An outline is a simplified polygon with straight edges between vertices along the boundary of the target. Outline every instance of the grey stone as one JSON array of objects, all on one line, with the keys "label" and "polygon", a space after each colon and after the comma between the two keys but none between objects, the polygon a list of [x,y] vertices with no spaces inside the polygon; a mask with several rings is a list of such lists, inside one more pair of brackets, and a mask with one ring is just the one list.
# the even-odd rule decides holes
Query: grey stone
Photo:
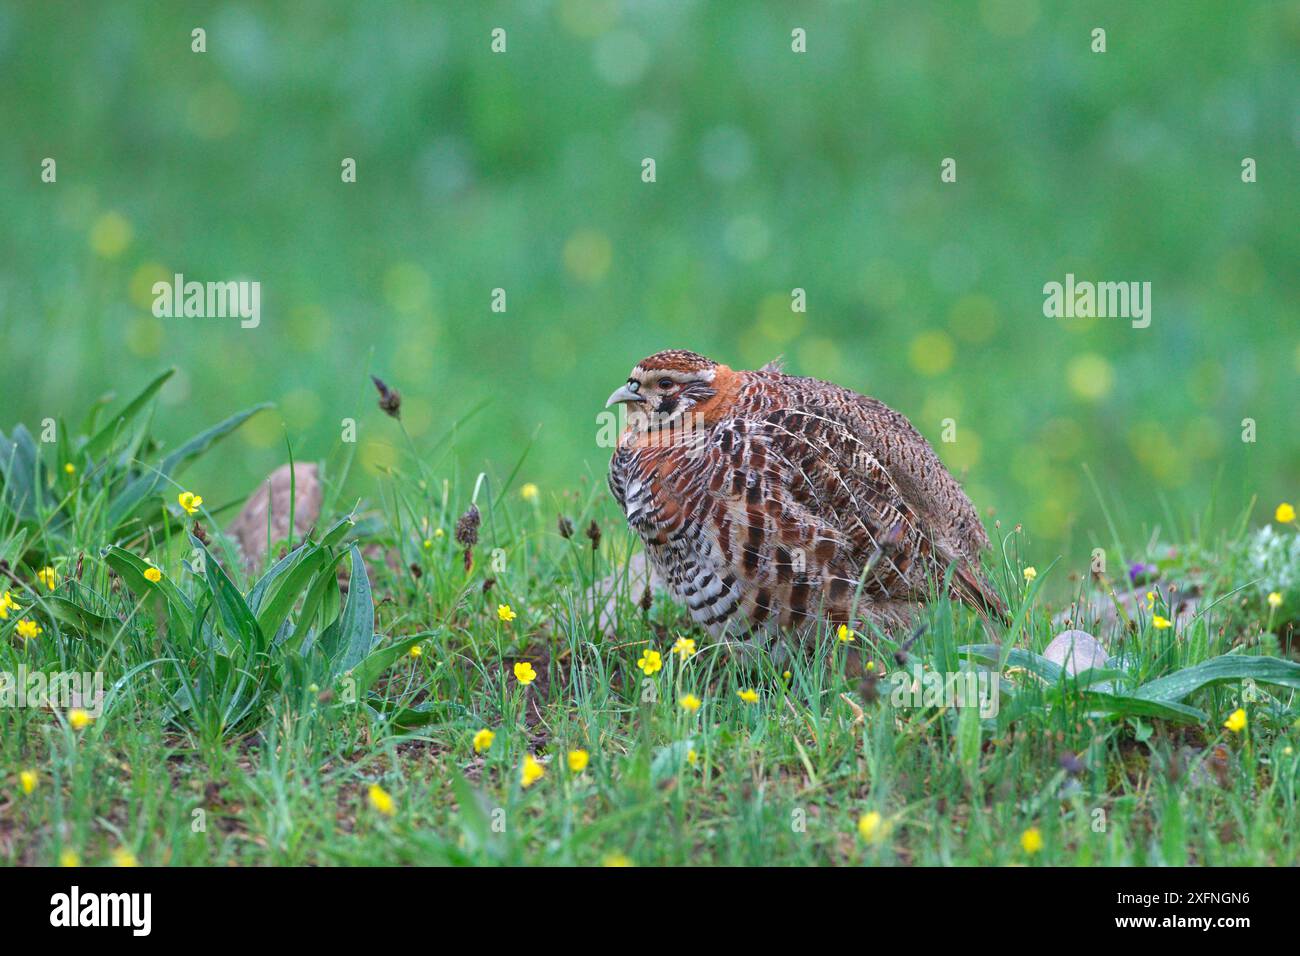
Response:
[{"label": "grey stone", "polygon": [[1056,636],[1044,650],[1042,656],[1064,668],[1068,674],[1074,675],[1088,669],[1105,667],[1109,661],[1109,656],[1104,646],[1089,633],[1079,630],[1067,630]]}]

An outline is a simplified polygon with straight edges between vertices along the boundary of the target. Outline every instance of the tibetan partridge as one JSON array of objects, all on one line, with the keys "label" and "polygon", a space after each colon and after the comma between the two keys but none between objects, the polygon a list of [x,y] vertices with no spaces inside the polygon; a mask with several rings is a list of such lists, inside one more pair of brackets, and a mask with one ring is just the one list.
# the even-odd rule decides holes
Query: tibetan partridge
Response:
[{"label": "tibetan partridge", "polygon": [[669,349],[642,360],[606,405],[627,404],[629,421],[611,461],[608,485],[643,543],[652,566],[695,619],[715,635],[762,633],[825,621],[834,626],[869,621],[889,631],[910,623],[920,603],[943,587],[987,618],[1006,618],[1005,605],[980,571],[979,554],[990,543],[972,504],[929,445],[904,416],[876,400],[823,381],[786,375],[772,365],[758,371],[737,371],[690,351]]}]

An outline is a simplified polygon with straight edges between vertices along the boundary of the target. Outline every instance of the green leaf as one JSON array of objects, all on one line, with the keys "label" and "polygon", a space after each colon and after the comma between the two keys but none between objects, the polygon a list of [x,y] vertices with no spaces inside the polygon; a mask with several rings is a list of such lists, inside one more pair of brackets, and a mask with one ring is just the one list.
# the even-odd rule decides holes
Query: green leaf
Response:
[{"label": "green leaf", "polygon": [[696,746],[695,736],[655,748],[650,765],[650,778],[653,785],[658,785],[677,774],[686,763],[690,750]]},{"label": "green leaf", "polygon": [[408,636],[387,647],[373,651],[353,669],[353,676],[359,692],[365,692],[381,674],[387,670],[400,658],[408,653],[412,647],[435,635],[436,631],[426,631],[418,634]]},{"label": "green leaf", "polygon": [[996,644],[984,644],[980,645],[965,645],[958,648],[958,652],[962,657],[971,656],[984,663],[1025,669],[1051,684],[1057,683],[1064,672],[1060,666],[1040,655],[1016,647],[1006,648]]},{"label": "green leaf", "polygon": [[336,673],[350,671],[363,661],[375,646],[377,639],[374,628],[374,606],[366,566],[358,548],[354,545],[350,548],[351,572],[347,601],[340,619],[341,625],[340,641],[343,652]]},{"label": "green leaf", "polygon": [[1230,654],[1216,657],[1146,683],[1135,691],[1135,696],[1146,700],[1170,702],[1180,700],[1202,687],[1212,683],[1250,679],[1260,682],[1300,689],[1300,664],[1274,657],[1236,655]]},{"label": "green leaf", "polygon": [[1182,792],[1176,788],[1171,788],[1166,798],[1165,812],[1161,821],[1161,853],[1164,865],[1169,866],[1182,867],[1187,865],[1188,861],[1186,846],[1187,839],[1185,817],[1182,806]]},{"label": "green leaf", "polygon": [[97,459],[111,450],[116,438],[129,428],[133,422],[155,396],[164,383],[174,375],[176,368],[171,368],[156,377],[120,412],[113,416],[86,444],[82,450],[85,455],[93,459]]},{"label": "green leaf", "polygon": [[462,706],[450,701],[439,700],[427,701],[412,707],[404,707],[374,695],[367,699],[367,703],[384,719],[389,721],[394,728],[403,731],[413,730],[437,722],[445,723],[454,719],[468,719],[470,715]]},{"label": "green leaf", "polygon": [[250,606],[254,609],[261,632],[272,641],[300,597],[308,588],[316,575],[329,560],[329,553],[317,547],[307,546],[299,549],[284,558],[266,574],[250,594]]},{"label": "green leaf", "polygon": [[453,771],[452,786],[458,809],[458,819],[467,841],[469,850],[490,849],[493,839],[490,817],[490,805],[484,797],[468,783],[460,773]]},{"label": "green leaf", "polygon": [[1059,665],[1041,655],[1018,648],[1007,649],[995,644],[965,645],[957,650],[962,657],[969,655],[983,663],[995,665],[1005,656],[1005,666],[1022,668],[1034,674],[1050,684],[1056,684],[1063,676],[1074,682],[1081,688],[1105,681],[1126,679],[1130,676],[1125,671],[1111,668],[1095,668],[1084,670],[1072,675]]},{"label": "green leaf", "polygon": [[1208,720],[1208,715],[1199,709],[1183,704],[1150,700],[1131,695],[1115,695],[1089,690],[1079,694],[1078,700],[1083,706],[1102,712],[1119,716],[1142,716],[1167,720],[1180,723],[1203,723]]},{"label": "green leaf", "polygon": [[192,438],[167,456],[159,466],[132,481],[112,503],[109,513],[109,527],[116,529],[133,516],[138,507],[168,481],[177,476],[188,464],[211,448],[211,446],[237,428],[253,415],[269,407],[271,403],[262,403],[232,416]]},{"label": "green leaf", "polygon": [[50,595],[42,599],[42,605],[62,624],[79,633],[108,639],[121,626],[120,622],[98,613],[69,598],[56,595]]},{"label": "green leaf", "polygon": [[973,706],[959,707],[956,736],[958,760],[967,779],[973,782],[978,775],[979,761],[981,746],[981,725],[979,708]]},{"label": "green leaf", "polygon": [[[293,633],[283,646],[286,651],[297,651],[305,646],[306,638],[319,611],[323,608],[338,606],[338,593],[337,568],[345,555],[339,554],[326,562],[310,586]],[[322,619],[322,631],[330,621]],[[332,600],[326,601],[327,595],[331,596]]]},{"label": "green leaf", "polygon": [[251,655],[266,651],[267,640],[246,601],[231,579],[209,551],[204,543],[191,534],[190,539],[195,548],[200,550],[203,557],[205,577],[232,653],[238,648],[242,648]]},{"label": "green leaf", "polygon": [[129,590],[142,598],[157,595],[163,596],[174,619],[170,624],[184,632],[192,631],[194,608],[192,602],[179,589],[171,579],[165,575],[157,582],[151,582],[143,575],[152,566],[142,558],[117,546],[110,546],[101,551],[101,557],[119,576]]},{"label": "green leaf", "polygon": [[0,501],[22,521],[33,521],[37,519],[37,503],[45,484],[37,447],[31,435],[22,424],[15,426],[12,439],[8,439],[0,432],[0,474],[4,483]]},{"label": "green leaf", "polygon": [[339,520],[326,531],[321,539],[320,544],[321,548],[331,548],[341,542],[348,533],[357,525],[352,515],[348,515]]}]

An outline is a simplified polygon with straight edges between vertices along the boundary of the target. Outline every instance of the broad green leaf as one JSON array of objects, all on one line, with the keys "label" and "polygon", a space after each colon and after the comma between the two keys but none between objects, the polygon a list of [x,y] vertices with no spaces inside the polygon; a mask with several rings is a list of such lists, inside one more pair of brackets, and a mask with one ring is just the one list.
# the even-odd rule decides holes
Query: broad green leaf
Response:
[{"label": "broad green leaf", "polygon": [[15,426],[12,438],[7,438],[0,432],[0,474],[3,478],[3,492],[0,496],[0,501],[22,521],[36,521],[38,496],[44,486],[44,470],[40,463],[37,447],[31,435],[22,424]]},{"label": "broad green leaf", "polygon": [[324,548],[331,548],[340,543],[344,538],[356,525],[355,520],[350,514],[339,520],[326,531],[320,540],[320,546]]},{"label": "broad green leaf", "polygon": [[106,424],[87,442],[82,451],[85,455],[96,460],[111,450],[116,438],[130,428],[133,422],[155,396],[164,383],[175,374],[176,368],[171,368],[156,377],[120,412],[112,416]]},{"label": "broad green leaf", "polygon": [[445,723],[466,719],[470,716],[463,706],[451,701],[427,701],[412,707],[404,707],[373,694],[367,702],[379,716],[391,723],[394,728],[405,731],[427,726],[434,723]]},{"label": "broad green leaf", "polygon": [[237,428],[253,415],[269,407],[270,403],[262,403],[232,416],[192,438],[166,457],[160,465],[132,481],[112,503],[109,513],[109,526],[114,529],[118,528],[135,513],[136,509],[147,499],[154,494],[168,481],[174,478],[192,461],[204,453],[215,443]]},{"label": "broad green leaf", "polygon": [[347,601],[341,619],[341,639],[342,657],[339,663],[339,672],[351,671],[371,652],[377,640],[374,628],[374,606],[366,566],[359,549],[354,545],[350,548],[351,571]]},{"label": "broad green leaf", "polygon": [[653,785],[658,785],[679,773],[686,763],[689,753],[697,745],[694,736],[655,748],[650,765],[650,778]]},{"label": "broad green leaf", "polygon": [[64,625],[77,632],[107,639],[121,626],[120,622],[90,610],[74,600],[58,595],[51,595],[42,599],[42,606],[48,609],[52,615]]},{"label": "broad green leaf", "polygon": [[1080,703],[1095,710],[1120,716],[1142,716],[1167,720],[1182,723],[1205,723],[1209,716],[1199,709],[1182,704],[1171,702],[1149,700],[1131,695],[1120,695],[1108,694],[1097,691],[1082,691],[1077,698]]},{"label": "broad green leaf", "polygon": [[402,638],[392,645],[374,651],[353,669],[353,675],[359,692],[366,692],[377,678],[388,669],[400,658],[408,653],[412,647],[435,635],[436,631],[428,631]]},{"label": "broad green leaf", "polygon": [[190,538],[194,547],[201,550],[204,560],[204,570],[217,612],[226,634],[232,652],[239,646],[251,655],[262,652],[266,649],[267,639],[259,626],[256,618],[236,586],[202,541],[190,534]]},{"label": "broad green leaf", "polygon": [[1260,682],[1300,689],[1300,663],[1264,656],[1229,655],[1216,657],[1146,683],[1135,691],[1135,696],[1147,700],[1171,702],[1180,700],[1196,690],[1211,683],[1249,679]]},{"label": "broad green leaf", "polygon": [[1125,671],[1112,668],[1093,668],[1071,675],[1059,665],[1041,655],[1018,648],[1005,649],[995,644],[965,645],[957,650],[962,657],[969,655],[983,663],[995,665],[1005,656],[1005,666],[1022,668],[1034,674],[1050,684],[1056,684],[1064,675],[1080,687],[1085,687],[1108,680],[1121,680],[1129,677]]},{"label": "broad green leaf", "polygon": [[[305,653],[308,649],[306,639],[316,617],[323,607],[331,606],[331,602],[326,600],[327,595],[332,594],[332,606],[337,608],[339,588],[337,578],[337,569],[345,555],[339,554],[326,562],[310,585],[296,624],[291,636],[283,645],[284,651]],[[329,624],[328,615],[322,615],[321,631]]]},{"label": "broad green leaf", "polygon": [[287,619],[301,596],[306,592],[314,578],[329,561],[329,553],[319,549],[310,549],[300,562],[296,564],[277,580],[268,593],[265,603],[257,613],[258,622],[264,635],[273,638]]},{"label": "broad green leaf", "polygon": [[144,575],[152,566],[142,558],[117,546],[109,546],[101,552],[102,559],[116,572],[130,591],[141,597],[160,595],[166,600],[170,613],[175,619],[171,624],[185,632],[192,630],[194,609],[191,601],[166,574],[157,582],[151,582]]},{"label": "broad green leaf", "polygon": [[468,843],[471,852],[481,848],[486,849],[493,839],[490,817],[490,806],[482,795],[466,781],[459,772],[453,772],[452,787],[458,809],[458,818]]}]

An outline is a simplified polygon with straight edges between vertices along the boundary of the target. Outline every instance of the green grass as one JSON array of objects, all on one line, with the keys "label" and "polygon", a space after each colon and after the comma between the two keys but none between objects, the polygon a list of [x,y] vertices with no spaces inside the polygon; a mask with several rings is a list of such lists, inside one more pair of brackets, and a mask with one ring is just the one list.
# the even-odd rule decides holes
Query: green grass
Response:
[{"label": "green grass", "polygon": [[[109,537],[104,518],[138,478],[119,451],[151,447],[149,416],[122,422],[100,448],[70,437],[66,457],[80,465],[72,477],[46,460],[46,495],[30,515],[0,504],[0,545],[19,612],[0,622],[0,670],[102,670],[111,689],[105,714],[79,730],[48,709],[0,707],[0,860],[52,865],[70,850],[85,864],[109,863],[123,849],[145,864],[846,864],[1289,864],[1297,861],[1298,664],[1284,660],[1287,607],[1270,611],[1260,589],[1279,568],[1251,558],[1249,521],[1168,547],[1132,547],[1130,559],[1158,555],[1161,580],[1203,593],[1195,619],[1161,630],[1143,606],[1111,644],[1116,670],[1066,679],[1036,655],[1055,634],[1050,614],[1085,586],[1047,559],[1032,583],[1023,576],[1021,535],[1001,528],[992,574],[1009,598],[1015,622],[994,648],[977,618],[943,600],[928,607],[925,632],[903,646],[878,632],[744,654],[691,629],[681,610],[659,594],[647,612],[620,576],[634,543],[603,489],[525,499],[509,481],[443,482],[436,462],[405,456],[382,486],[378,506],[322,516],[312,540],[275,543],[275,563],[246,576],[207,513],[205,547],[175,502],[184,482],[148,493]],[[1001,676],[1001,709],[986,721],[972,708],[894,706],[889,675],[901,666],[950,673],[987,657]],[[617,593],[617,625],[607,634],[596,628],[585,596],[596,581]],[[473,498],[483,517],[470,571],[453,529]],[[334,569],[371,544],[380,550],[341,595]],[[519,770],[530,754],[543,763],[545,776],[525,789]],[[636,665],[649,647],[661,652],[663,668],[648,677]],[[45,632],[27,641],[14,631],[20,618],[38,621]],[[880,813],[874,841],[857,834],[860,817]],[[1238,734],[1221,726],[1242,705],[1250,723]],[[527,660],[538,674],[527,687],[515,679],[513,665]],[[484,727],[496,733],[490,749],[476,755],[472,738]],[[371,804],[373,785],[392,796],[391,816]],[[688,660],[670,652],[679,635],[697,641]],[[590,753],[582,773],[567,769],[569,750]],[[1038,829],[1043,849],[1028,855],[1020,836]],[[47,563],[58,575],[54,592],[35,579]],[[677,703],[688,692],[704,702],[694,714]],[[582,531],[594,520],[602,531],[598,549]],[[144,578],[145,559],[162,570],[161,583]],[[19,784],[23,770],[39,776],[30,795]],[[563,537],[557,511],[579,530]]]}]

